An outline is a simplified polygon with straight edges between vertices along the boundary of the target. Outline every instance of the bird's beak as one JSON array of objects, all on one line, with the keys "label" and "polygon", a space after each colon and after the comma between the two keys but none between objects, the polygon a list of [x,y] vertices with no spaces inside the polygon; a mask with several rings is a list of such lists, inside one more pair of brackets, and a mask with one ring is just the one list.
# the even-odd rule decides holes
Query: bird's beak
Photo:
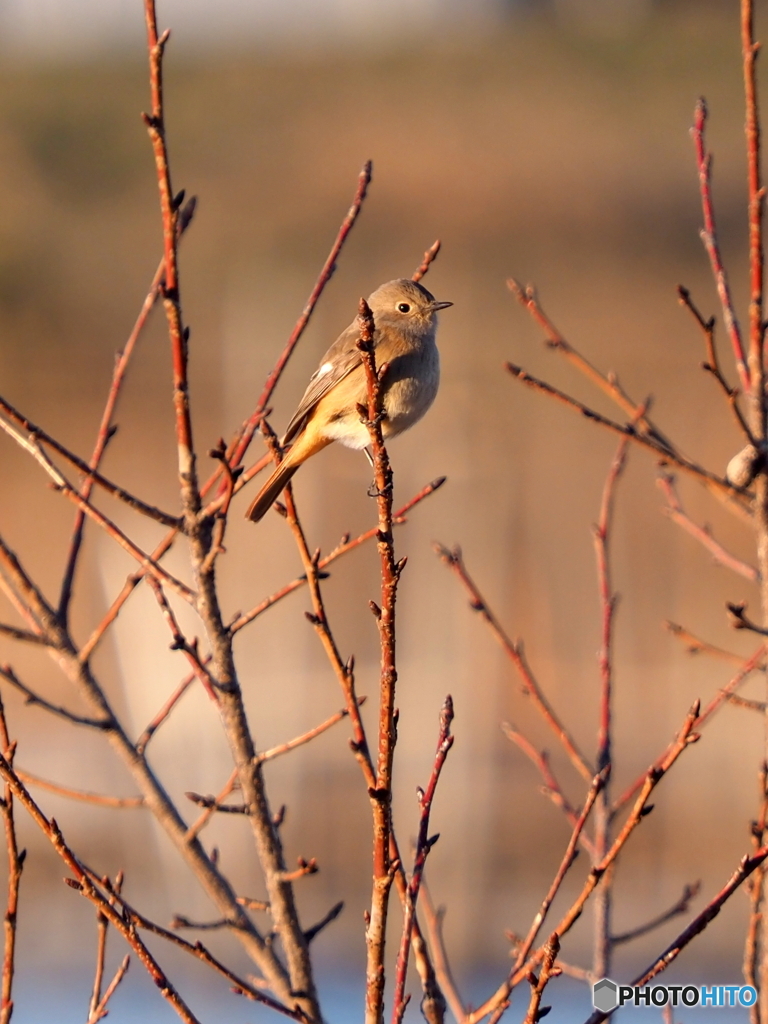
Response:
[{"label": "bird's beak", "polygon": [[454,303],[447,301],[435,301],[431,303],[431,311],[435,312],[452,306]]}]

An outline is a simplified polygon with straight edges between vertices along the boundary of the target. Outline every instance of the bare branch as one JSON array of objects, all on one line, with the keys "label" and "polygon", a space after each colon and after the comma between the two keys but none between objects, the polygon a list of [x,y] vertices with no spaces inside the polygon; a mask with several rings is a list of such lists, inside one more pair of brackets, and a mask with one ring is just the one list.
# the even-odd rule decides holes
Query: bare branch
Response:
[{"label": "bare branch", "polygon": [[724,479],[712,473],[678,453],[671,453],[649,437],[642,434],[630,424],[621,424],[613,421],[549,384],[535,377],[516,365],[507,362],[506,367],[512,376],[526,385],[559,401],[588,419],[622,436],[628,437],[633,441],[654,454],[664,462],[669,462],[698,480],[704,486],[718,497],[726,500],[728,505],[747,517],[750,513],[749,502],[750,496],[731,485]]},{"label": "bare branch", "polygon": [[441,242],[438,238],[429,249],[425,251],[424,257],[421,263],[412,276],[412,280],[416,282],[420,282],[427,272],[439,253],[441,246]]},{"label": "bare branch", "polygon": [[664,494],[668,504],[663,510],[665,514],[707,549],[716,561],[752,582],[759,582],[759,574],[757,569],[728,552],[713,536],[708,526],[699,526],[691,520],[684,510],[676,491],[674,474],[662,473],[657,479],[657,484]]},{"label": "bare branch", "polygon": [[612,936],[611,941],[614,946],[629,942],[658,928],[680,915],[687,913],[691,902],[699,893],[702,883],[698,881],[692,884],[686,884],[680,898],[665,912],[659,915],[642,925],[623,933]]},{"label": "bare branch", "polygon": [[555,735],[576,769],[586,781],[591,782],[595,773],[569,733],[545,697],[524,658],[522,643],[511,640],[488,605],[465,566],[460,547],[450,550],[441,544],[434,544],[433,548],[443,563],[452,570],[470,595],[470,607],[479,613],[490,628],[493,635],[512,662],[518,673],[524,693],[532,699],[537,709]]}]

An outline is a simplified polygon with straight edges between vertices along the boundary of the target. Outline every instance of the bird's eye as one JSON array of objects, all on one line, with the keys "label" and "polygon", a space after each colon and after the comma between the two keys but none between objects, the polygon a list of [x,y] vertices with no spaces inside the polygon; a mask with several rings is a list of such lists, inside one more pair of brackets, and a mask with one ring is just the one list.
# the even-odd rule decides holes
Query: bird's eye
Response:
[{"label": "bird's eye", "polygon": [[406,302],[402,302],[398,304],[397,309],[402,313],[406,313],[410,312],[411,306]]}]

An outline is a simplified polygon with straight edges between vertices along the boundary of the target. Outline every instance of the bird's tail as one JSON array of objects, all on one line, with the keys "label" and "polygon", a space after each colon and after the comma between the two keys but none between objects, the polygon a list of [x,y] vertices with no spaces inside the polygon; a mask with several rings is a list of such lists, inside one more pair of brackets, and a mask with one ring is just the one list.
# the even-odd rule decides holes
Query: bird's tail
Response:
[{"label": "bird's tail", "polygon": [[299,467],[300,463],[292,461],[288,456],[274,471],[262,488],[246,512],[246,517],[253,522],[257,522],[261,520],[287,485]]}]

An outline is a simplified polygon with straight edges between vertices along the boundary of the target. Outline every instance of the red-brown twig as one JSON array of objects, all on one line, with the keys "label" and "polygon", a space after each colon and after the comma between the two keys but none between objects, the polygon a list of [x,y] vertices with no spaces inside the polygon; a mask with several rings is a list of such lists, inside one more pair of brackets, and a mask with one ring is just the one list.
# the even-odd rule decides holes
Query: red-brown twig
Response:
[{"label": "red-brown twig", "polygon": [[[229,626],[230,633],[234,634],[289,594],[306,585],[309,577],[304,574],[278,590],[248,612],[239,615]],[[376,537],[378,528],[374,527],[362,533],[355,538],[350,540],[348,535],[342,538],[341,542],[327,555],[317,561],[317,571],[322,572],[337,559]],[[425,486],[393,515],[393,526],[407,523],[407,513],[418,504],[437,490],[445,483],[446,477],[440,477]]]},{"label": "red-brown twig", "polygon": [[372,313],[365,300],[361,298],[359,308],[360,339],[358,343],[367,382],[367,405],[359,410],[369,432],[378,512],[377,546],[379,555],[381,579],[381,604],[371,606],[378,623],[381,654],[378,748],[375,788],[373,792],[374,840],[373,887],[370,916],[366,933],[367,956],[365,1024],[382,1024],[384,1000],[384,954],[389,896],[395,873],[390,860],[392,769],[396,739],[395,720],[396,663],[395,610],[398,583],[406,560],[395,561],[392,528],[392,509],[393,487],[392,472],[383,438],[383,390],[381,386],[381,369],[377,367],[374,351],[374,322]]},{"label": "red-brown twig", "polygon": [[186,834],[186,838],[188,842],[197,837],[201,831],[220,807],[225,799],[229,796],[236,787],[238,776],[238,771],[236,767],[232,771],[227,781],[221,791],[214,799],[204,810],[197,819],[188,829]]},{"label": "red-brown twig", "polygon": [[546,945],[539,976],[531,975],[530,980],[532,988],[529,1005],[524,1024],[537,1024],[543,1014],[540,1008],[541,1001],[544,990],[550,979],[560,974],[561,970],[554,965],[560,946],[558,932],[553,932]]},{"label": "red-brown twig", "polygon": [[[749,881],[747,890],[750,906],[749,922],[745,939],[743,966],[743,973],[745,982],[759,992],[760,979],[759,974],[759,957],[761,941],[765,933],[763,908],[765,900],[764,888],[766,873],[765,863],[760,863]],[[758,817],[751,824],[751,838],[754,856],[763,845],[768,821],[768,764],[764,761],[759,771],[760,803]],[[760,1005],[757,1001],[750,1009],[750,1024],[760,1024]]]},{"label": "red-brown twig", "polygon": [[429,249],[425,251],[423,260],[412,276],[413,282],[420,282],[428,271],[431,265],[437,257],[441,247],[441,242],[438,238]]},{"label": "red-brown twig", "polygon": [[154,154],[158,181],[163,233],[165,279],[163,289],[163,303],[165,308],[171,346],[173,373],[173,397],[182,505],[188,528],[201,507],[196,470],[187,376],[187,333],[183,325],[180,298],[177,255],[178,237],[178,207],[172,188],[165,133],[165,117],[163,101],[163,54],[170,34],[168,30],[159,35],[154,0],[145,0],[145,17],[148,41],[151,113],[144,115]]},{"label": "red-brown twig", "polygon": [[[605,874],[611,867],[633,832],[647,812],[647,804],[651,794],[685,749],[700,738],[694,729],[700,710],[698,700],[690,710],[675,740],[666,753],[663,759],[648,770],[632,810],[622,825],[603,859],[592,867],[580,893],[558,923],[555,932],[560,939],[570,930],[582,914],[586,903]],[[467,1015],[465,1024],[476,1024],[507,1000],[511,992],[543,959],[546,947],[540,947],[521,967],[512,970],[509,976],[489,999],[478,1008]]]},{"label": "red-brown twig", "polygon": [[38,706],[59,717],[74,724],[87,726],[98,729],[108,729],[111,725],[111,720],[107,717],[96,719],[76,714],[63,707],[48,701],[34,692],[21,681],[9,665],[2,665],[0,669],[0,676],[8,682],[25,696],[25,703]]},{"label": "red-brown twig", "polygon": [[[360,700],[355,694],[354,657],[343,660],[330,627],[322,595],[319,552],[311,553],[296,508],[290,484],[285,493],[285,510],[286,520],[294,536],[304,569],[313,611],[306,614],[322,644],[330,664],[342,688],[351,722],[353,735],[350,745],[362,772],[374,815],[377,811],[376,773],[363,721],[359,710]],[[421,1005],[422,1012],[431,1024],[442,1022],[445,1001],[416,918],[413,925],[412,940],[415,964],[421,980],[424,994]],[[407,896],[407,883],[394,830],[390,830],[389,862],[393,866],[395,885],[404,906]],[[280,459],[280,452],[277,438],[264,420],[262,430],[272,458]],[[445,478],[441,478],[426,487],[400,510],[399,516],[440,486]],[[369,531],[349,544],[354,546],[371,535]],[[334,552],[342,553],[347,543],[345,538]]]},{"label": "red-brown twig", "polygon": [[[107,446],[117,427],[112,422],[120,393],[130,361],[139,338],[164,284],[165,259],[161,258],[148,292],[133,328],[122,351],[118,353],[108,394],[90,463],[91,471],[97,471]],[[81,547],[85,518],[85,512],[77,509],[60,595],[58,611],[62,619],[66,623],[79,552]],[[197,201],[192,196],[181,211],[177,230],[180,237],[192,221]],[[93,477],[90,473],[83,481],[80,491],[83,498],[88,500],[94,483]]]},{"label": "red-brown twig", "polygon": [[169,584],[174,590],[192,604],[195,600],[194,591],[169,573],[152,558],[140,549],[118,526],[82,497],[50,460],[37,441],[34,435],[27,439],[10,425],[0,420],[0,426],[34,457],[52,479],[57,489],[72,501],[110,535],[114,539],[153,576]]},{"label": "red-brown twig", "polygon": [[452,974],[443,934],[444,907],[435,908],[426,879],[422,879],[421,892],[421,906],[423,910],[433,963],[437,981],[458,1024],[462,1024],[466,1016],[465,1005]]},{"label": "red-brown twig", "polygon": [[508,362],[505,367],[513,377],[529,387],[553,398],[592,421],[621,436],[625,436],[642,447],[651,452],[663,461],[670,462],[695,478],[719,498],[726,500],[730,507],[747,516],[750,512],[748,503],[751,496],[741,492],[722,478],[678,453],[669,452],[653,439],[641,433],[632,424],[620,424],[608,418],[542,380],[533,376],[520,367]]},{"label": "red-brown twig", "polygon": [[213,969],[232,983],[234,992],[270,1008],[303,1024],[306,1024],[307,1017],[299,1008],[292,1009],[262,993],[239,977],[211,954],[209,950],[200,942],[191,943],[176,933],[155,923],[138,912],[117,892],[107,876],[100,878],[83,865],[83,869],[89,879],[104,888],[109,905],[119,910],[122,917],[132,929],[141,928],[159,936],[183,950]]},{"label": "red-brown twig", "polygon": [[514,970],[520,968],[525,962],[544,922],[550,907],[556,896],[568,871],[577,857],[577,847],[582,833],[597,798],[606,783],[610,768],[606,766],[594,779],[586,798],[581,812],[575,824],[569,842],[554,879],[538,911],[533,920],[528,933],[517,951]]},{"label": "red-brown twig", "polygon": [[740,328],[735,312],[726,274],[722,261],[717,237],[711,191],[711,156],[706,149],[704,134],[706,125],[707,111],[705,101],[701,98],[696,107],[691,134],[695,144],[704,227],[700,234],[708,254],[722,307],[725,326],[733,349],[736,366],[742,388],[747,395],[750,391],[750,376],[746,363]]},{"label": "red-brown twig", "polygon": [[[185,677],[144,730],[136,743],[136,750],[143,755],[147,745],[158,729],[168,718],[184,694],[194,681],[199,678],[197,669]],[[202,659],[202,665],[207,666],[211,659],[209,654]]]},{"label": "red-brown twig", "polygon": [[[263,763],[285,754],[309,742],[326,731],[340,721],[349,716],[349,708],[343,708],[318,725],[299,736],[291,740],[271,748],[256,755],[259,761]],[[364,704],[367,698],[363,695],[357,698],[357,704],[358,708]]]},{"label": "red-brown twig", "polygon": [[[8,861],[7,901],[4,922],[4,949],[2,975],[2,981],[0,989],[0,1024],[9,1024],[14,1008],[12,993],[15,970],[15,962],[19,892],[21,877],[27,850],[19,850],[17,840],[12,789],[6,781],[1,809],[3,817]],[[0,700],[0,743],[8,762],[12,763],[15,747],[10,741],[4,708]]]},{"label": "red-brown twig", "polygon": [[449,730],[454,716],[452,698],[448,695],[441,710],[438,743],[431,775],[426,790],[417,790],[421,811],[412,876],[408,885],[401,939],[396,966],[392,1018],[393,1024],[401,1023],[406,1007],[405,987],[414,918],[427,857],[438,836],[429,837],[429,823],[431,808],[441,771],[454,740]]},{"label": "red-brown twig", "polygon": [[548,347],[560,353],[588,379],[616,403],[644,435],[648,436],[665,451],[672,453],[676,450],[671,442],[655,427],[647,417],[647,403],[639,404],[633,401],[624,391],[614,373],[610,372],[606,375],[596,368],[567,341],[542,308],[535,290],[532,286],[524,288],[514,279],[509,278],[506,285],[518,301],[529,313],[546,335]]},{"label": "red-brown twig", "polygon": [[[612,587],[609,541],[616,487],[626,464],[628,438],[622,438],[610,467],[603,492],[599,517],[594,533],[601,618],[601,644],[598,658],[600,677],[600,703],[596,761],[598,770],[610,772],[612,757],[613,666],[612,656],[614,616],[618,598]],[[606,873],[595,895],[594,906],[594,929],[593,974],[598,978],[607,976],[610,972],[612,947],[611,938],[612,871]],[[605,784],[597,795],[594,834],[594,864],[603,859],[610,845],[612,816],[610,803],[609,776],[606,774]],[[645,416],[644,406],[637,410],[633,425]]]},{"label": "red-brown twig", "polygon": [[193,670],[211,699],[216,703],[218,699],[216,693],[217,682],[211,674],[207,666],[210,661],[210,657],[201,657],[196,639],[190,643],[182,632],[175,615],[165,596],[162,586],[154,577],[150,576],[148,580],[173,637],[171,649],[183,651]]},{"label": "red-brown twig", "polygon": [[130,964],[130,956],[126,955],[114,975],[103,995],[96,1005],[91,1008],[86,1024],[95,1024],[108,1014],[107,1006],[114,993],[127,972]]},{"label": "red-brown twig", "polygon": [[754,0],[741,0],[741,31],[746,113],[745,125],[747,157],[750,291],[749,322],[749,377],[752,385],[753,411],[757,418],[752,424],[757,437],[764,438],[766,422],[765,393],[765,370],[763,357],[765,328],[763,306],[764,271],[763,212],[765,193],[761,178],[761,145],[756,73],[756,61],[760,46],[754,39]]},{"label": "red-brown twig", "polygon": [[691,902],[698,894],[702,885],[698,881],[692,885],[686,884],[680,898],[666,911],[641,925],[623,933],[612,936],[612,942],[614,946],[627,943],[660,927],[664,924],[678,916],[687,913]]},{"label": "red-brown twig", "polygon": [[657,480],[657,484],[664,494],[668,504],[663,510],[665,514],[707,549],[716,561],[752,582],[759,582],[759,574],[756,568],[728,552],[713,536],[708,526],[700,526],[692,521],[685,512],[676,491],[674,474],[661,473]]},{"label": "red-brown twig", "polygon": [[[762,644],[749,659],[744,660],[740,669],[724,687],[719,690],[697,717],[693,727],[698,732],[727,700],[730,694],[734,692],[749,676],[752,672],[757,670],[763,665],[763,661],[768,651],[768,645]],[[638,777],[613,803],[613,814],[617,813],[643,786],[645,775]],[[654,764],[657,766],[662,764],[673,748],[676,741],[673,742]]]},{"label": "red-brown twig", "polygon": [[736,419],[738,426],[745,436],[749,443],[754,445],[755,439],[738,405],[739,389],[731,387],[722,371],[717,353],[715,341],[715,329],[716,321],[714,317],[705,320],[700,311],[693,301],[689,291],[684,286],[677,286],[681,304],[687,308],[698,324],[704,336],[707,358],[701,365],[704,370],[713,376],[725,395]]},{"label": "red-brown twig", "polygon": [[566,728],[554,711],[541,690],[524,657],[522,643],[511,640],[488,605],[465,566],[460,547],[450,550],[441,544],[433,544],[434,550],[443,563],[453,571],[470,596],[470,607],[479,613],[490,628],[493,635],[514,665],[519,676],[523,692],[532,699],[538,710],[555,735],[576,769],[586,781],[591,782],[595,773]]},{"label": "red-brown twig", "polygon": [[745,660],[741,655],[728,651],[701,639],[679,624],[667,620],[664,625],[667,630],[685,644],[688,653],[693,654],[704,653],[723,660],[742,666]]},{"label": "red-brown twig", "polygon": [[[564,814],[572,828],[576,825],[579,816],[564,792],[551,767],[547,752],[538,750],[524,735],[508,723],[502,723],[502,730],[507,737],[512,742],[527,756],[540,772],[543,782],[542,791]],[[583,831],[580,836],[580,842],[594,860],[594,845],[589,837]]]},{"label": "red-brown twig", "polygon": [[[690,942],[705,929],[710,922],[718,915],[724,904],[740,886],[768,857],[768,847],[762,847],[751,857],[747,856],[743,857],[739,866],[723,888],[704,909],[649,967],[629,983],[633,986],[641,986],[645,985],[670,965]],[[595,1011],[588,1019],[587,1024],[600,1024],[611,1014]]]},{"label": "red-brown twig", "polygon": [[[92,1021],[97,1021],[106,1015],[105,1007],[128,968],[129,959],[127,955],[102,999],[102,987],[105,963],[108,920],[98,907],[96,911],[97,933],[97,951],[94,981],[89,1008],[88,1024]],[[115,891],[119,893],[122,887],[123,876],[121,871],[117,876],[114,885]],[[18,776],[23,779],[22,774],[17,772]]]},{"label": "red-brown twig", "polygon": [[276,386],[313,313],[319,299],[336,268],[336,263],[342,248],[360,213],[372,176],[372,161],[367,161],[360,173],[355,197],[340,227],[334,243],[306,304],[287,342],[274,367],[268,376],[254,412],[245,424],[230,457],[230,465],[234,469],[240,465],[255,432],[259,425]]},{"label": "red-brown twig", "polygon": [[[166,526],[177,528],[180,521],[177,517],[145,502],[90,468],[88,463],[71,452],[45,431],[20,413],[5,400],[0,397],[0,409],[13,422],[29,433],[30,437],[52,449],[62,456],[84,475],[88,476],[108,493],[144,515]],[[0,427],[19,444],[36,457],[36,452],[29,439],[12,428],[10,424],[0,418]],[[75,492],[80,498],[80,492]]]},{"label": "red-brown twig", "polygon": [[144,796],[130,797],[117,797],[93,793],[64,786],[41,778],[29,772],[16,768],[16,774],[24,783],[72,800],[115,809],[134,809],[147,806]]}]

